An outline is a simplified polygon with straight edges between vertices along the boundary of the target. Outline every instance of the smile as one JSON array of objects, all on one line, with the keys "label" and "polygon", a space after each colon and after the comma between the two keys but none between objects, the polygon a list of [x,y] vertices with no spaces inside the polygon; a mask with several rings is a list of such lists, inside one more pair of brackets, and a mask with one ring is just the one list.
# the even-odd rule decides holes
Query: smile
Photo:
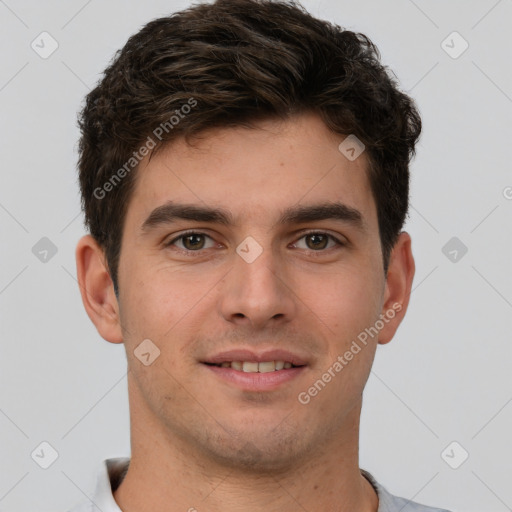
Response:
[{"label": "smile", "polygon": [[267,361],[263,362],[249,361],[227,361],[216,364],[210,364],[213,366],[224,368],[231,368],[238,371],[249,373],[267,373],[292,368],[297,366],[288,361],[276,360],[278,361]]}]

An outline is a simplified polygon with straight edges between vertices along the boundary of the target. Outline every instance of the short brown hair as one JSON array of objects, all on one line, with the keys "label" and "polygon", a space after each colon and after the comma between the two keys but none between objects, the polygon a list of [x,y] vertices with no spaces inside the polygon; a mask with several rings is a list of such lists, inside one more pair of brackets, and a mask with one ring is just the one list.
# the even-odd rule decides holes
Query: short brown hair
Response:
[{"label": "short brown hair", "polygon": [[266,118],[288,118],[291,114],[309,111],[316,112],[330,130],[340,134],[353,134],[364,143],[369,165],[369,178],[377,209],[384,270],[387,274],[390,253],[402,228],[408,212],[409,192],[409,166],[421,128],[421,119],[413,100],[398,89],[397,81],[380,62],[380,52],[367,36],[315,18],[295,1],[249,0],[218,0],[212,4],[200,4],[149,23],[129,39],[122,50],[118,51],[97,86],[87,95],[85,105],[80,114],[79,177],[86,225],[104,251],[114,287],[118,294],[117,272],[125,215],[133,190],[139,149],[153,141],[158,147],[180,136],[188,138],[206,129],[245,125]]}]

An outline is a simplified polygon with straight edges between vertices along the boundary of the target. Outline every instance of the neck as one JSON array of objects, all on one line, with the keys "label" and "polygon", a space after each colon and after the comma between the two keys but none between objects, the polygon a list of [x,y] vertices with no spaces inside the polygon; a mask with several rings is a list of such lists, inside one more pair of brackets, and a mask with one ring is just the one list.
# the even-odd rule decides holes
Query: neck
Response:
[{"label": "neck", "polygon": [[131,425],[131,460],[127,474],[113,496],[123,512],[150,510],[154,512],[235,512],[243,509],[252,512],[295,512],[299,510],[323,510],[331,512],[377,512],[378,498],[372,486],[360,473],[358,459],[359,422],[361,403],[351,412],[339,434],[304,460],[294,460],[288,468],[284,466],[274,471],[252,471],[248,468],[237,467],[236,462],[215,461],[178,436],[172,434],[143,406],[137,407],[131,401],[130,405]]}]

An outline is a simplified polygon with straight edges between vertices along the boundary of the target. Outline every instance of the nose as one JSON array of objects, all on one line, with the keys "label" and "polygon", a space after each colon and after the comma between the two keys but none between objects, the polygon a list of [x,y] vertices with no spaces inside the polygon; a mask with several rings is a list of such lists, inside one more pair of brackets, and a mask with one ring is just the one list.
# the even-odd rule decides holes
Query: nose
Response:
[{"label": "nose", "polygon": [[245,326],[260,329],[287,323],[293,318],[297,309],[296,297],[290,285],[290,279],[287,275],[287,271],[270,248],[266,248],[254,261],[246,260],[237,253],[233,257],[233,267],[224,278],[221,290],[220,311],[225,320],[241,327]]}]

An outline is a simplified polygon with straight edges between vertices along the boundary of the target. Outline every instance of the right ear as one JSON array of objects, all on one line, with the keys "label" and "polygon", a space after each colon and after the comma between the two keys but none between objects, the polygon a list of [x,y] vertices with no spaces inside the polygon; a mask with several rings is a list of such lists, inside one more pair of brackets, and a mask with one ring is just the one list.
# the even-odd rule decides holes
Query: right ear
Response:
[{"label": "right ear", "polygon": [[105,258],[103,250],[91,235],[85,235],[78,242],[75,253],[77,270],[77,277],[83,303],[87,313],[100,335],[106,340],[113,343],[122,343],[123,339],[119,314],[119,306]]}]

